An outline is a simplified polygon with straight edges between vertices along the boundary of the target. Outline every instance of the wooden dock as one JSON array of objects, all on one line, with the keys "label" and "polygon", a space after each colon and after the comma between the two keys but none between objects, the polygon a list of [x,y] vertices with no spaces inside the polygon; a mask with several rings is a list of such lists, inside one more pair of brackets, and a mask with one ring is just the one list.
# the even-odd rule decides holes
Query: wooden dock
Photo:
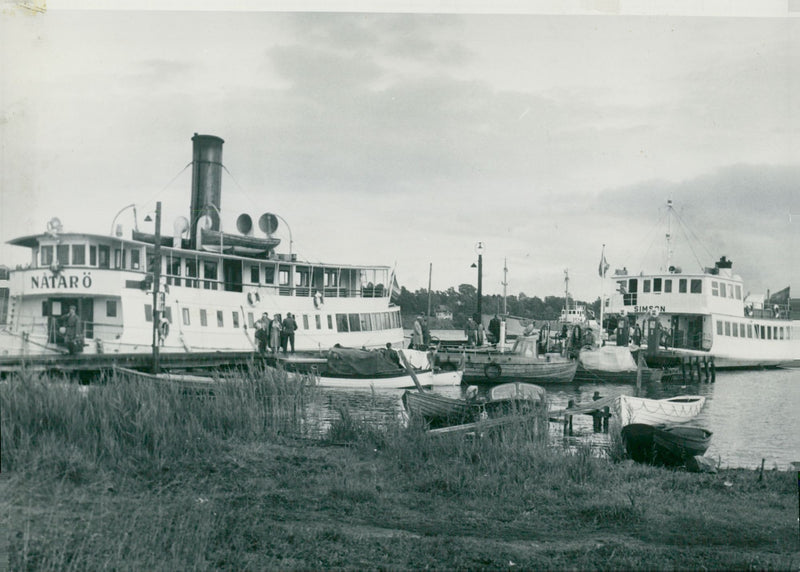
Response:
[{"label": "wooden dock", "polygon": [[563,427],[564,435],[573,435],[573,416],[582,414],[589,415],[593,418],[593,430],[598,433],[601,432],[608,433],[609,429],[609,420],[612,416],[612,405],[616,401],[617,397],[600,397],[599,392],[595,392],[592,402],[581,404],[576,404],[573,399],[569,401],[567,408],[550,412],[550,421],[553,422],[563,423]]}]

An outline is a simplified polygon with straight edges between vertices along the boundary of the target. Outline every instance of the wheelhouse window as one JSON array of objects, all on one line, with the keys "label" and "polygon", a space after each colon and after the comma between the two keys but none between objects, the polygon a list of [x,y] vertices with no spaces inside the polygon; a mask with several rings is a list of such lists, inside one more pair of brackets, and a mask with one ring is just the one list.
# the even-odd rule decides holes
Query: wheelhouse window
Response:
[{"label": "wheelhouse window", "polygon": [[137,248],[135,248],[130,251],[130,265],[131,269],[138,270],[140,267],[140,250]]},{"label": "wheelhouse window", "polygon": [[667,293],[671,293],[672,291],[672,279],[665,279],[664,282],[664,292]]},{"label": "wheelhouse window", "polygon": [[82,266],[86,264],[86,245],[82,244],[76,244],[71,246],[72,252],[72,265],[78,266]]},{"label": "wheelhouse window", "polygon": [[651,282],[649,279],[645,279],[644,281],[643,279],[643,293],[649,293],[651,290]]},{"label": "wheelhouse window", "polygon": [[719,296],[719,283],[716,281],[711,281],[712,296]]},{"label": "wheelhouse window", "polygon": [[97,266],[97,246],[93,245],[89,245],[89,262],[90,266]]},{"label": "wheelhouse window", "polygon": [[258,265],[252,265],[250,268],[250,274],[251,272],[250,281],[254,284],[259,284],[260,280],[260,269]]},{"label": "wheelhouse window", "polygon": [[687,279],[679,279],[679,293],[687,293]]},{"label": "wheelhouse window", "polygon": [[726,298],[726,284],[724,283],[720,283],[719,296],[724,298],[725,296]]},{"label": "wheelhouse window", "polygon": [[738,285],[735,285],[735,297],[738,301],[742,299],[742,289],[741,285],[736,284]]},{"label": "wheelhouse window", "polygon": [[654,278],[653,281],[653,292],[656,293],[660,293],[662,290],[662,279],[660,278]]},{"label": "wheelhouse window", "polygon": [[42,246],[40,252],[40,261],[41,266],[48,266],[52,265],[53,261],[53,255],[54,251],[53,246]]},{"label": "wheelhouse window", "polygon": [[69,264],[69,245],[58,245],[56,248],[56,260],[58,264],[64,266]]},{"label": "wheelhouse window", "polygon": [[98,245],[98,266],[101,268],[110,268],[110,246]]},{"label": "wheelhouse window", "polygon": [[691,282],[691,293],[695,294],[699,294],[702,293],[702,280],[700,279],[692,279]]},{"label": "wheelhouse window", "polygon": [[264,267],[264,284],[275,284],[275,264],[265,264]]}]

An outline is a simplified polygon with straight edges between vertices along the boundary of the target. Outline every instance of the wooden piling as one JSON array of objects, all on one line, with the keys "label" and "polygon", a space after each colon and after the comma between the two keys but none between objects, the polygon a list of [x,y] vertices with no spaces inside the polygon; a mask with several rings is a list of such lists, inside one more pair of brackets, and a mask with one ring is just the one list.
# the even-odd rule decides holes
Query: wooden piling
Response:
[{"label": "wooden piling", "polygon": [[711,358],[710,369],[711,375],[710,379],[711,383],[715,383],[715,364],[713,356]]},{"label": "wooden piling", "polygon": [[702,375],[701,368],[700,357],[696,357],[695,360],[695,366],[697,377],[697,381],[699,384],[702,380],[702,378],[701,373]]},{"label": "wooden piling", "polygon": [[637,364],[636,389],[636,396],[638,396],[641,388],[643,368],[644,359],[643,354],[641,350],[639,350]]},{"label": "wooden piling", "polygon": [[707,383],[711,382],[710,381],[710,374],[708,358],[704,357],[703,356],[704,376],[704,381]]},{"label": "wooden piling", "polygon": [[[573,417],[571,413],[565,412],[564,419],[564,427],[563,429],[565,437],[567,435],[572,436],[573,432]],[[567,410],[572,409],[575,404],[574,400],[569,400],[568,403]]]}]

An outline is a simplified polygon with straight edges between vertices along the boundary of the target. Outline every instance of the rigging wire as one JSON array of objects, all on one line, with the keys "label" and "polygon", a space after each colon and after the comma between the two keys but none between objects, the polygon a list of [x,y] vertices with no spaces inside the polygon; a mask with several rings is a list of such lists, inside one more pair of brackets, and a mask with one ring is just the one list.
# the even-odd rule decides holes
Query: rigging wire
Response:
[{"label": "rigging wire", "polygon": [[146,205],[150,204],[170,187],[183,173],[186,169],[193,165],[193,161],[190,161],[185,167],[178,172],[172,180],[164,187],[145,201],[139,204],[138,206],[143,207]]},{"label": "rigging wire", "polygon": [[650,230],[645,236],[643,242],[651,235],[653,235],[651,240],[649,244],[645,250],[643,255],[639,263],[640,270],[643,270],[644,263],[647,258],[650,251],[657,237],[656,232],[661,225],[663,221],[665,213],[661,212],[655,224],[651,226]]},{"label": "rigging wire", "polygon": [[[676,212],[676,218],[679,222],[692,236],[696,242],[701,245],[710,259],[714,258],[713,254],[711,253],[705,245],[696,234],[683,220]],[[701,269],[704,267],[692,248],[692,251],[699,264]],[[691,250],[691,247],[687,236],[687,244],[688,242]]]}]

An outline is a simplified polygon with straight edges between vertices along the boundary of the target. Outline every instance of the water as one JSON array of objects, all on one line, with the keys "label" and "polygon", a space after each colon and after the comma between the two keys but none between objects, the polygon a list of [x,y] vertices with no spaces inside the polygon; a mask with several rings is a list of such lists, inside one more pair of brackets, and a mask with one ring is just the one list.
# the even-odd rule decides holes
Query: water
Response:
[{"label": "water", "polygon": [[[715,384],[701,383],[688,385],[655,383],[643,386],[640,396],[657,399],[685,394],[704,395],[706,403],[701,413],[692,424],[713,431],[713,437],[706,455],[718,460],[724,468],[757,468],[765,458],[765,468],[788,469],[791,462],[800,461],[800,432],[797,427],[800,398],[800,369],[752,371],[718,371]],[[311,433],[322,434],[332,421],[339,417],[339,408],[346,406],[352,415],[379,423],[398,422],[402,416],[401,390],[333,390],[323,389],[310,410]],[[569,400],[582,403],[591,402],[594,393],[599,392],[601,397],[635,394],[635,387],[629,384],[590,384],[546,385],[551,409],[565,408]],[[562,426],[551,422],[551,437],[553,441],[574,445],[580,442],[588,442],[599,448],[608,447],[610,435],[593,433],[591,416],[578,414],[573,421],[574,437],[566,440],[562,436]],[[454,397],[462,397],[464,386],[435,388],[435,392]]]}]

